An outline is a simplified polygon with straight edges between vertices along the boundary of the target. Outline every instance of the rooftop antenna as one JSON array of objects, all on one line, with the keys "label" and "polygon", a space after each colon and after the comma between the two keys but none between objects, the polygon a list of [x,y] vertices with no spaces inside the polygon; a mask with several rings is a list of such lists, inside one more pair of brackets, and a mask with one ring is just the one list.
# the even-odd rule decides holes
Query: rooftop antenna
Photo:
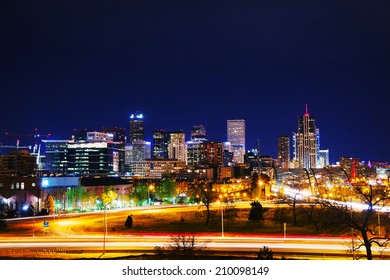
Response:
[{"label": "rooftop antenna", "polygon": [[306,111],[305,116],[309,116],[308,109],[308,104],[306,104]]}]

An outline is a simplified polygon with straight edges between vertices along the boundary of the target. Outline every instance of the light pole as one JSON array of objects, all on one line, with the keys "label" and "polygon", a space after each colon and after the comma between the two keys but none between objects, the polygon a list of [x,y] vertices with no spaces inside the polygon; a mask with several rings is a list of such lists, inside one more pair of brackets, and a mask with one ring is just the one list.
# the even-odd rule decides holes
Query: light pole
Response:
[{"label": "light pole", "polygon": [[23,206],[23,210],[27,211],[27,210],[31,209],[33,213],[33,227],[32,225],[33,231],[33,237],[35,237],[35,211],[34,207],[31,204]]},{"label": "light pole", "polygon": [[[223,204],[222,200],[217,202],[219,204],[221,204],[221,237],[224,237],[224,221],[223,208]],[[222,196],[219,197],[222,198]]]},{"label": "light pole", "polygon": [[221,204],[221,223],[222,237],[224,237],[224,224],[223,209],[223,201]]},{"label": "light pole", "polygon": [[104,228],[103,243],[103,252],[101,256],[99,256],[99,258],[105,254],[106,250],[106,236],[108,232],[107,221],[107,219],[106,208],[109,203],[103,205],[104,209],[103,207],[104,224]]},{"label": "light pole", "polygon": [[147,199],[148,203],[148,206],[150,206],[150,190],[153,190],[153,185],[150,185],[147,189],[147,197],[148,201]]}]

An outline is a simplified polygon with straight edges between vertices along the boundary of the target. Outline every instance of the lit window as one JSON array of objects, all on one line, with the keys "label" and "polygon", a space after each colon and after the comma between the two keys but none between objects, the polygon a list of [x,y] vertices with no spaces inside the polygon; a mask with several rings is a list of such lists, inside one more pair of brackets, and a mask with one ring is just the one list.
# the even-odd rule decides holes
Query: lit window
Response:
[{"label": "lit window", "polygon": [[19,183],[16,183],[16,189],[19,189]]},{"label": "lit window", "polygon": [[23,181],[21,184],[21,189],[24,189],[25,183]]}]

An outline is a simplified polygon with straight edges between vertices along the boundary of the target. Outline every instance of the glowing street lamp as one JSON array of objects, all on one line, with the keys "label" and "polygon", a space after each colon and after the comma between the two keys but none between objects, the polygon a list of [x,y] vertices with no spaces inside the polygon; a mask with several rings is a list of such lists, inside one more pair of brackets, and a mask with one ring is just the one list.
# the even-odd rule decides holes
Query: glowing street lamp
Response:
[{"label": "glowing street lamp", "polygon": [[148,198],[148,206],[150,206],[150,191],[154,189],[154,187],[155,186],[151,185],[147,188],[148,193],[147,191],[148,196],[147,194]]},{"label": "glowing street lamp", "polygon": [[29,205],[25,205],[23,206],[23,210],[26,211],[30,209],[32,210],[33,214],[33,237],[35,237],[35,211],[34,207],[30,204]]}]

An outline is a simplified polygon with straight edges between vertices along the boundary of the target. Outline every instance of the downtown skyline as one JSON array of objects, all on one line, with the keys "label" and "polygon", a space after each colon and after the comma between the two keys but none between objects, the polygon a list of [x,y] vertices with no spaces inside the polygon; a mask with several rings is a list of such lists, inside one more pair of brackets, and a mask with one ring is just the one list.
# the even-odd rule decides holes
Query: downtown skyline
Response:
[{"label": "downtown skyline", "polygon": [[[4,43],[0,47],[0,91],[3,98],[0,113],[0,143],[13,144],[15,138],[5,137],[4,133],[33,134],[36,127],[41,134],[52,133],[51,139],[68,139],[75,129],[88,129],[100,131],[105,127],[120,127],[129,132],[128,122],[130,114],[137,111],[143,112],[145,117],[145,140],[151,141],[153,131],[159,129],[170,131],[185,130],[187,141],[193,125],[203,124],[211,141],[226,141],[226,121],[230,119],[244,119],[246,123],[246,150],[256,148],[259,139],[261,155],[277,156],[277,139],[283,132],[292,139],[292,133],[297,131],[298,116],[304,114],[306,103],[310,114],[316,117],[316,122],[321,134],[321,148],[329,149],[331,162],[337,161],[340,156],[356,157],[366,161],[390,161],[387,126],[389,97],[389,39],[386,35],[390,27],[388,15],[389,8],[385,1],[367,4],[354,1],[315,3],[304,1],[297,3],[204,3],[182,3],[177,1],[141,3],[107,3],[98,1],[94,4],[80,3],[74,6],[60,1],[47,6],[39,2],[16,5],[13,1],[1,1],[0,33]],[[27,145],[29,139],[21,139],[21,145]]]}]

